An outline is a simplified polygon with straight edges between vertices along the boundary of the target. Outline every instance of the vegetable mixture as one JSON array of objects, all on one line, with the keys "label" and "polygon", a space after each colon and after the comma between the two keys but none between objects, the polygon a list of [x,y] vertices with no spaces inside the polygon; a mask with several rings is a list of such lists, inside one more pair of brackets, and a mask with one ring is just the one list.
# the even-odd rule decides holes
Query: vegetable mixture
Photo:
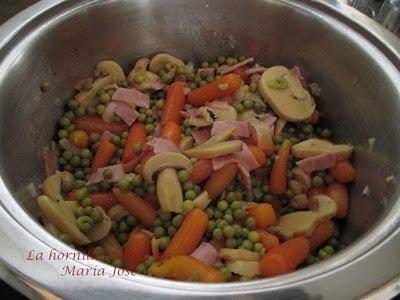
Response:
[{"label": "vegetable mixture", "polygon": [[186,281],[211,282],[241,281],[290,273],[300,267],[312,264],[331,256],[340,248],[338,220],[346,218],[349,204],[348,184],[356,178],[356,171],[350,160],[354,148],[349,144],[333,144],[330,130],[319,125],[323,114],[315,108],[322,91],[316,83],[308,84],[297,66],[291,69],[282,66],[262,67],[253,58],[220,56],[213,62],[204,61],[198,66],[162,52],[151,58],[140,58],[127,76],[115,61],[103,61],[97,64],[93,77],[83,79],[73,84],[78,93],[67,102],[65,113],[59,120],[59,127],[54,141],[43,153],[47,177],[42,184],[42,194],[37,199],[41,212],[41,221],[48,231],[61,240],[108,264],[150,276]]}]

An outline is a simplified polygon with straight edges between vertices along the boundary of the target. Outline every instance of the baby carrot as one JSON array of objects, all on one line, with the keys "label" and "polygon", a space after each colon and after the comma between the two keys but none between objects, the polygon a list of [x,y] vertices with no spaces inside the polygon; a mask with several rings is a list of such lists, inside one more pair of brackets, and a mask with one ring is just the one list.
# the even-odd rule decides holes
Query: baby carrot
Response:
[{"label": "baby carrot", "polygon": [[133,192],[127,191],[122,191],[116,187],[112,189],[114,195],[122,206],[138,219],[147,227],[152,226],[157,214],[153,207],[147,202]]},{"label": "baby carrot", "polygon": [[132,231],[124,248],[123,259],[126,270],[127,269],[134,272],[138,264],[144,261],[146,257],[151,255],[151,236],[141,231]]},{"label": "baby carrot", "polygon": [[123,153],[122,162],[125,163],[133,159],[137,154],[134,150],[134,146],[139,144],[142,150],[145,146],[147,139],[147,132],[143,123],[135,122],[132,126],[129,132],[129,133],[124,149]]},{"label": "baby carrot", "polygon": [[105,139],[100,139],[100,141],[92,162],[91,167],[91,171],[92,173],[96,172],[99,168],[107,166],[112,158],[116,150],[116,146],[110,142]]},{"label": "baby carrot", "polygon": [[316,249],[329,239],[333,234],[334,232],[334,224],[330,221],[323,223],[316,227],[314,231],[310,237],[309,236],[310,246],[312,251]]},{"label": "baby carrot", "polygon": [[206,103],[206,102],[218,99],[221,99],[232,94],[237,91],[240,87],[241,83],[241,79],[239,75],[231,73],[223,76],[218,79],[213,81],[207,85],[199,88],[195,89],[188,94],[188,100],[191,104],[196,106],[200,106]]},{"label": "baby carrot", "polygon": [[273,164],[271,172],[269,184],[271,193],[277,195],[282,194],[286,191],[287,183],[287,175],[288,159],[290,151],[290,144],[289,140],[285,140],[282,144],[277,155],[277,157]]},{"label": "baby carrot", "polygon": [[263,245],[264,247],[267,251],[279,245],[279,240],[277,236],[266,231],[262,230],[258,230],[258,232],[260,236],[260,241]]},{"label": "baby carrot", "polygon": [[160,136],[161,138],[168,139],[172,141],[177,145],[179,145],[181,138],[181,132],[180,128],[176,123],[172,121],[169,121],[165,123],[162,129]]},{"label": "baby carrot", "polygon": [[248,147],[251,152],[257,161],[259,166],[259,167],[264,166],[264,165],[266,161],[266,156],[264,152],[260,147],[256,146],[250,146]]},{"label": "baby carrot", "polygon": [[345,161],[340,161],[336,163],[333,167],[329,169],[331,175],[340,183],[348,183],[354,181],[356,177],[356,171],[352,164],[347,160],[343,160]]},{"label": "baby carrot", "polygon": [[108,192],[97,192],[95,193],[90,193],[89,196],[92,201],[94,207],[95,206],[99,206],[106,210],[110,209],[110,208],[119,203],[118,201],[113,194],[114,193]]},{"label": "baby carrot", "polygon": [[326,191],[326,195],[333,199],[336,202],[338,210],[336,217],[339,218],[344,218],[348,215],[349,198],[346,186],[340,183],[333,183],[328,186]]},{"label": "baby carrot", "polygon": [[283,274],[288,273],[295,270],[296,267],[306,258],[310,251],[310,243],[308,239],[304,237],[296,237],[285,242],[273,248],[264,255],[260,262],[260,269],[262,276],[269,277]]},{"label": "baby carrot", "polygon": [[[266,156],[268,156],[274,153],[275,147],[274,143],[273,142],[273,135],[271,134],[272,135],[268,135],[263,142],[263,143],[265,146],[266,147],[262,148],[263,151]],[[250,127],[250,138],[254,145],[259,145],[256,129],[255,131],[254,127]]]},{"label": "baby carrot", "polygon": [[195,163],[194,163],[192,167],[191,180],[194,184],[198,184],[202,182],[209,177],[210,177],[213,172],[212,164],[211,160],[202,159],[204,160],[199,160]]},{"label": "baby carrot", "polygon": [[161,123],[164,124],[170,121],[175,122],[173,123],[179,124],[181,119],[180,113],[183,109],[185,101],[185,97],[184,88],[188,85],[184,82],[174,82],[168,87],[167,99],[162,110]]},{"label": "baby carrot", "polygon": [[181,226],[176,233],[167,247],[163,255],[165,259],[166,258],[179,255],[191,255],[192,253],[197,247],[203,236],[203,235],[207,228],[208,224],[208,218],[204,211],[198,208],[194,208],[186,215],[184,220]]},{"label": "baby carrot", "polygon": [[273,225],[276,221],[276,215],[272,205],[271,205],[267,203],[261,203],[263,204],[258,204],[249,208],[247,211],[247,215],[254,218],[256,221],[256,227],[261,229],[265,229],[269,226]]},{"label": "baby carrot", "polygon": [[218,170],[214,172],[208,180],[204,188],[208,193],[211,199],[214,199],[223,193],[235,177],[238,171],[238,167],[236,163],[231,163]]},{"label": "baby carrot", "polygon": [[115,134],[120,134],[125,131],[129,130],[129,126],[122,122],[112,122],[108,123],[103,120],[100,116],[83,116],[81,117],[77,117],[74,121],[75,127],[88,133],[95,132],[101,134],[105,131],[108,131]]},{"label": "baby carrot", "polygon": [[322,187],[314,187],[310,188],[308,192],[307,191],[307,196],[309,200],[308,207],[309,210],[317,210],[318,208],[318,204],[314,197],[323,194],[325,194],[326,190],[326,187],[324,186],[320,186]]}]

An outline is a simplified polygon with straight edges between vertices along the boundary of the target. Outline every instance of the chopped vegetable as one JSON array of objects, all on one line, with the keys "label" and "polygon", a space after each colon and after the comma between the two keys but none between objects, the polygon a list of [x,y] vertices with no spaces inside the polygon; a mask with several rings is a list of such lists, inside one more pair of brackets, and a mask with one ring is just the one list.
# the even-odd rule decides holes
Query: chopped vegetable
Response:
[{"label": "chopped vegetable", "polygon": [[263,230],[258,230],[258,232],[260,235],[260,241],[267,251],[279,245],[279,240],[277,236],[273,234],[267,232]]},{"label": "chopped vegetable", "polygon": [[356,171],[352,164],[347,160],[343,160],[345,161],[340,161],[338,162],[329,170],[331,175],[340,183],[349,183],[355,180],[356,176]]},{"label": "chopped vegetable", "polygon": [[335,228],[334,229],[334,224],[330,221],[323,223],[316,227],[314,231],[309,238],[311,250],[313,251],[319,247],[328,240],[333,235]]},{"label": "chopped vegetable", "polygon": [[349,198],[346,186],[342,184],[338,183],[332,183],[327,187],[326,191],[326,195],[327,195],[334,200],[338,208],[336,217],[339,218],[344,218],[348,215]]},{"label": "chopped vegetable", "polygon": [[181,133],[180,128],[176,123],[172,121],[169,121],[164,124],[164,125],[160,135],[161,138],[168,139],[172,141],[177,145],[179,145],[181,140]]},{"label": "chopped vegetable", "polygon": [[186,86],[186,82],[173,82],[169,87],[166,101],[163,108],[161,119],[162,124],[165,124],[170,121],[179,124],[181,116],[180,117],[180,112],[183,108],[185,101],[186,97],[184,93],[184,89]]},{"label": "chopped vegetable", "polygon": [[151,255],[151,236],[141,231],[133,231],[129,236],[129,237],[124,248],[123,259],[125,267],[129,270],[135,272],[138,264],[143,262],[146,258],[146,257]]},{"label": "chopped vegetable", "polygon": [[116,146],[112,143],[108,141],[105,139],[101,139],[100,141],[91,165],[91,172],[94,173],[100,168],[107,166],[110,162],[116,150]]},{"label": "chopped vegetable", "polygon": [[194,184],[198,184],[202,182],[211,176],[213,172],[213,169],[211,160],[205,159],[200,159],[202,160],[198,160],[195,164],[193,164],[191,176],[191,180]]},{"label": "chopped vegetable", "polygon": [[135,145],[140,145],[143,149],[145,145],[147,140],[147,132],[143,123],[136,123],[131,127],[124,149],[122,159],[123,162],[126,163],[134,158],[137,154],[134,150]]},{"label": "chopped vegetable", "polygon": [[208,193],[211,199],[214,199],[221,195],[227,187],[232,181],[238,172],[238,168],[237,164],[231,163],[218,170],[214,172],[208,180],[204,188]]},{"label": "chopped vegetable", "polygon": [[128,130],[129,128],[125,123],[113,121],[115,122],[106,123],[100,116],[83,116],[75,118],[74,123],[76,129],[82,130],[89,134],[94,132],[101,134],[106,131],[108,131],[114,134],[120,134],[123,132]]},{"label": "chopped vegetable", "polygon": [[288,159],[290,151],[290,142],[286,139],[281,146],[278,153],[277,157],[272,167],[269,184],[270,188],[270,192],[277,195],[282,194],[286,191],[287,183],[287,179]]},{"label": "chopped vegetable", "polygon": [[261,229],[265,229],[269,226],[275,224],[276,220],[276,215],[272,205],[266,203],[262,203],[248,208],[247,212],[248,216],[253,217],[256,221],[256,227]]}]

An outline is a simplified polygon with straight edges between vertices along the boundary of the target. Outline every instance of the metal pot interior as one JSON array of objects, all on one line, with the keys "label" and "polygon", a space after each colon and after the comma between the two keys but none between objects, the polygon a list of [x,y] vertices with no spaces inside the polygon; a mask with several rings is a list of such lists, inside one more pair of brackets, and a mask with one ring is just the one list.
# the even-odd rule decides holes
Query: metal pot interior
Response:
[{"label": "metal pot interior", "polygon": [[[335,142],[352,143],[356,148],[354,160],[358,172],[357,181],[352,185],[350,215],[343,223],[341,242],[359,249],[365,246],[360,240],[375,229],[393,221],[393,210],[398,198],[398,189],[384,180],[389,175],[399,176],[400,133],[397,121],[400,111],[397,62],[389,59],[364,37],[350,21],[336,19],[325,13],[322,5],[311,6],[311,1],[279,1],[267,0],[235,1],[223,0],[121,1],[66,1],[45,12],[24,26],[0,50],[0,167],[1,177],[17,202],[26,210],[27,215],[14,216],[20,218],[37,217],[37,209],[27,187],[30,183],[39,184],[44,177],[44,171],[40,156],[42,148],[49,143],[55,131],[57,119],[61,116],[66,100],[73,95],[72,82],[91,74],[96,62],[105,59],[117,60],[128,72],[136,59],[163,51],[168,52],[184,59],[198,61],[236,53],[252,56],[265,66],[280,64],[290,66],[298,65],[304,72],[308,81],[319,82],[324,94],[317,104],[323,114],[324,122],[333,130]],[[42,94],[39,87],[42,80],[50,81],[51,86],[48,92]],[[368,145],[368,138],[377,139],[372,152]],[[367,196],[362,193],[367,185],[370,191]]]}]

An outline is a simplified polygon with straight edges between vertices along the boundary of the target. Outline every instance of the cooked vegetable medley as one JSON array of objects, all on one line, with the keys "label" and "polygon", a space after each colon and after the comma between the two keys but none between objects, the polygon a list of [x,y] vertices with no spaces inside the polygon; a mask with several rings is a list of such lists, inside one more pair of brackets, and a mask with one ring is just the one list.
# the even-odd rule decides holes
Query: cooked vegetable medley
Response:
[{"label": "cooked vegetable medley", "polygon": [[103,61],[97,64],[93,77],[77,81],[74,86],[78,93],[68,101],[64,115],[60,118],[55,140],[43,153],[47,177],[42,184],[42,195],[37,198],[43,225],[57,238],[111,265],[151,276],[186,281],[213,282],[241,281],[284,274],[332,256],[340,247],[338,221],[347,217],[349,202],[347,184],[355,179],[356,171],[350,161],[353,149],[351,145],[333,143],[330,129],[320,126],[320,114],[315,105],[322,91],[316,83],[307,84],[298,66],[290,69],[283,66],[261,67],[253,58],[220,56],[213,62],[204,61],[199,66],[162,52],[151,58],[140,58],[127,76],[115,61]]}]

